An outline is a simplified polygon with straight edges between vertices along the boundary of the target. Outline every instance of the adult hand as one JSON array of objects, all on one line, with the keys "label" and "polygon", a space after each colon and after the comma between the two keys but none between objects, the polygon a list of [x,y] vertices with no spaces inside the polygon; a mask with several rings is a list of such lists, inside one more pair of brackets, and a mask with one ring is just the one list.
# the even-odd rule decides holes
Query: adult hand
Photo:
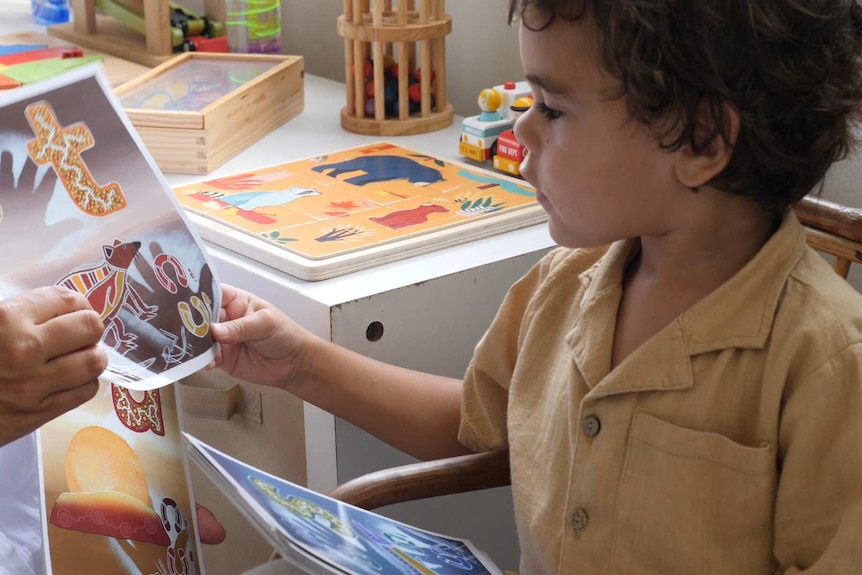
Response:
[{"label": "adult hand", "polygon": [[91,399],[98,391],[98,376],[107,368],[107,353],[97,345],[104,331],[104,323],[82,295],[63,287],[53,286],[34,289],[23,294],[0,302],[0,445],[4,445],[31,432],[45,423]]}]

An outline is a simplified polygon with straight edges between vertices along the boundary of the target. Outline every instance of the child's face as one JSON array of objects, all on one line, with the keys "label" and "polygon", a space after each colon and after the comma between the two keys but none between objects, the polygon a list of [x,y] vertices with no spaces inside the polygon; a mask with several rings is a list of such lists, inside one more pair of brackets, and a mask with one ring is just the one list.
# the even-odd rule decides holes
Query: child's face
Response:
[{"label": "child's face", "polygon": [[516,137],[528,150],[527,159],[521,167],[522,175],[537,188],[538,202],[548,211],[550,234],[558,244],[570,247],[583,247],[603,244],[620,239],[665,233],[671,223],[670,215],[682,191],[691,193],[674,178],[674,155],[663,151],[644,125],[629,118],[625,98],[618,98],[619,82],[600,69],[596,35],[589,17],[570,23],[557,18],[550,28],[536,32],[521,26],[520,39],[522,66],[535,95],[535,103],[516,123]]}]

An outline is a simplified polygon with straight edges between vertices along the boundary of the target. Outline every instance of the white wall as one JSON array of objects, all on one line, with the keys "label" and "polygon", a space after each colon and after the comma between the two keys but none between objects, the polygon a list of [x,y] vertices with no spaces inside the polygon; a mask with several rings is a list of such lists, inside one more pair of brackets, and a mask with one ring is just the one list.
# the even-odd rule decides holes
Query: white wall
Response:
[{"label": "white wall", "polygon": [[[862,147],[851,157],[834,165],[827,177],[823,194],[824,198],[855,207],[862,207]],[[862,137],[862,129],[859,136]]]},{"label": "white wall", "polygon": [[[825,179],[824,189],[822,194],[823,198],[854,207],[862,207],[862,145],[854,155],[834,165]],[[862,266],[855,265],[851,267],[848,280],[858,291],[862,291]],[[859,132],[862,138],[862,128]]]}]

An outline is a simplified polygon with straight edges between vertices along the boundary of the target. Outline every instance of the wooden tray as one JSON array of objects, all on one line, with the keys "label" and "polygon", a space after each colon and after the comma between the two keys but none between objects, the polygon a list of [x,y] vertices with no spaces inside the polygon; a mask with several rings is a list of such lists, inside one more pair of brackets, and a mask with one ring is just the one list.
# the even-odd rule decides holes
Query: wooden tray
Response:
[{"label": "wooden tray", "polygon": [[297,56],[188,52],[177,56],[115,90],[125,110],[157,164],[165,172],[195,174],[208,173],[303,110],[304,104],[303,57]]},{"label": "wooden tray", "polygon": [[523,180],[422,154],[386,142],[382,142],[297,161],[266,167],[255,171],[174,187],[174,194],[187,211],[204,239],[304,280],[322,280],[546,221],[546,212],[535,202],[535,191]]}]

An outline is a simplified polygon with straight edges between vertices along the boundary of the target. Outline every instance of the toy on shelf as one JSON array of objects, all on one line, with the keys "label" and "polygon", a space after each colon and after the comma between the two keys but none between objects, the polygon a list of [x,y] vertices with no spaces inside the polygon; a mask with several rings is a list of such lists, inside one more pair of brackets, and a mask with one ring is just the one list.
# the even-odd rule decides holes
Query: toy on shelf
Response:
[{"label": "toy on shelf", "polygon": [[69,0],[31,0],[31,9],[34,21],[39,24],[47,26],[62,23],[68,22],[70,18],[69,4]]},{"label": "toy on shelf", "polygon": [[205,0],[205,13],[213,16],[207,18],[196,14],[167,0],[72,0],[73,22],[48,27],[48,34],[70,42],[148,66],[155,66],[173,57],[176,52],[191,51],[227,51],[227,44],[220,16],[223,12],[222,0]]},{"label": "toy on shelf", "polygon": [[117,88],[115,92],[141,139],[162,171],[172,173],[205,174],[215,169],[238,153],[302,111],[304,106],[304,59],[300,56],[265,54],[211,54],[199,52],[189,52],[177,56]]},{"label": "toy on shelf", "polygon": [[494,168],[519,176],[519,166],[524,154],[524,150],[515,137],[512,129],[517,118],[532,105],[532,93],[527,82],[509,82],[480,91],[478,99],[480,114],[463,118],[459,147],[460,154],[475,161],[481,162],[494,160]]},{"label": "toy on shelf", "polygon": [[202,51],[207,52],[219,52],[224,53],[228,52],[228,40],[222,23],[197,14],[181,6],[170,3],[170,20],[172,39],[172,47],[174,52]]},{"label": "toy on shelf", "polygon": [[281,54],[282,50],[281,37],[281,25],[280,0],[226,0],[225,5],[226,10],[225,17],[229,51],[236,53],[250,53]]},{"label": "toy on shelf", "polygon": [[451,16],[445,12],[445,0],[344,0],[344,13],[338,20],[338,34],[345,39],[345,75],[347,102],[341,113],[341,126],[347,130],[364,134],[392,136],[424,133],[444,128],[452,123],[454,111],[446,96],[446,70],[445,37],[452,29]]},{"label": "toy on shelf", "polygon": [[[520,166],[524,159],[527,152],[526,147],[518,142],[513,129],[507,129],[500,134],[497,141],[496,149],[496,153],[492,155],[494,169],[506,172],[515,176],[520,176]],[[533,105],[533,96],[526,96],[517,99],[511,104],[510,109],[513,115],[512,120],[514,122]]]},{"label": "toy on shelf", "polygon": [[322,280],[546,221],[548,215],[536,201],[536,192],[527,182],[502,174],[431,156],[383,140],[356,147],[174,187],[174,192],[205,240],[307,281]]}]

